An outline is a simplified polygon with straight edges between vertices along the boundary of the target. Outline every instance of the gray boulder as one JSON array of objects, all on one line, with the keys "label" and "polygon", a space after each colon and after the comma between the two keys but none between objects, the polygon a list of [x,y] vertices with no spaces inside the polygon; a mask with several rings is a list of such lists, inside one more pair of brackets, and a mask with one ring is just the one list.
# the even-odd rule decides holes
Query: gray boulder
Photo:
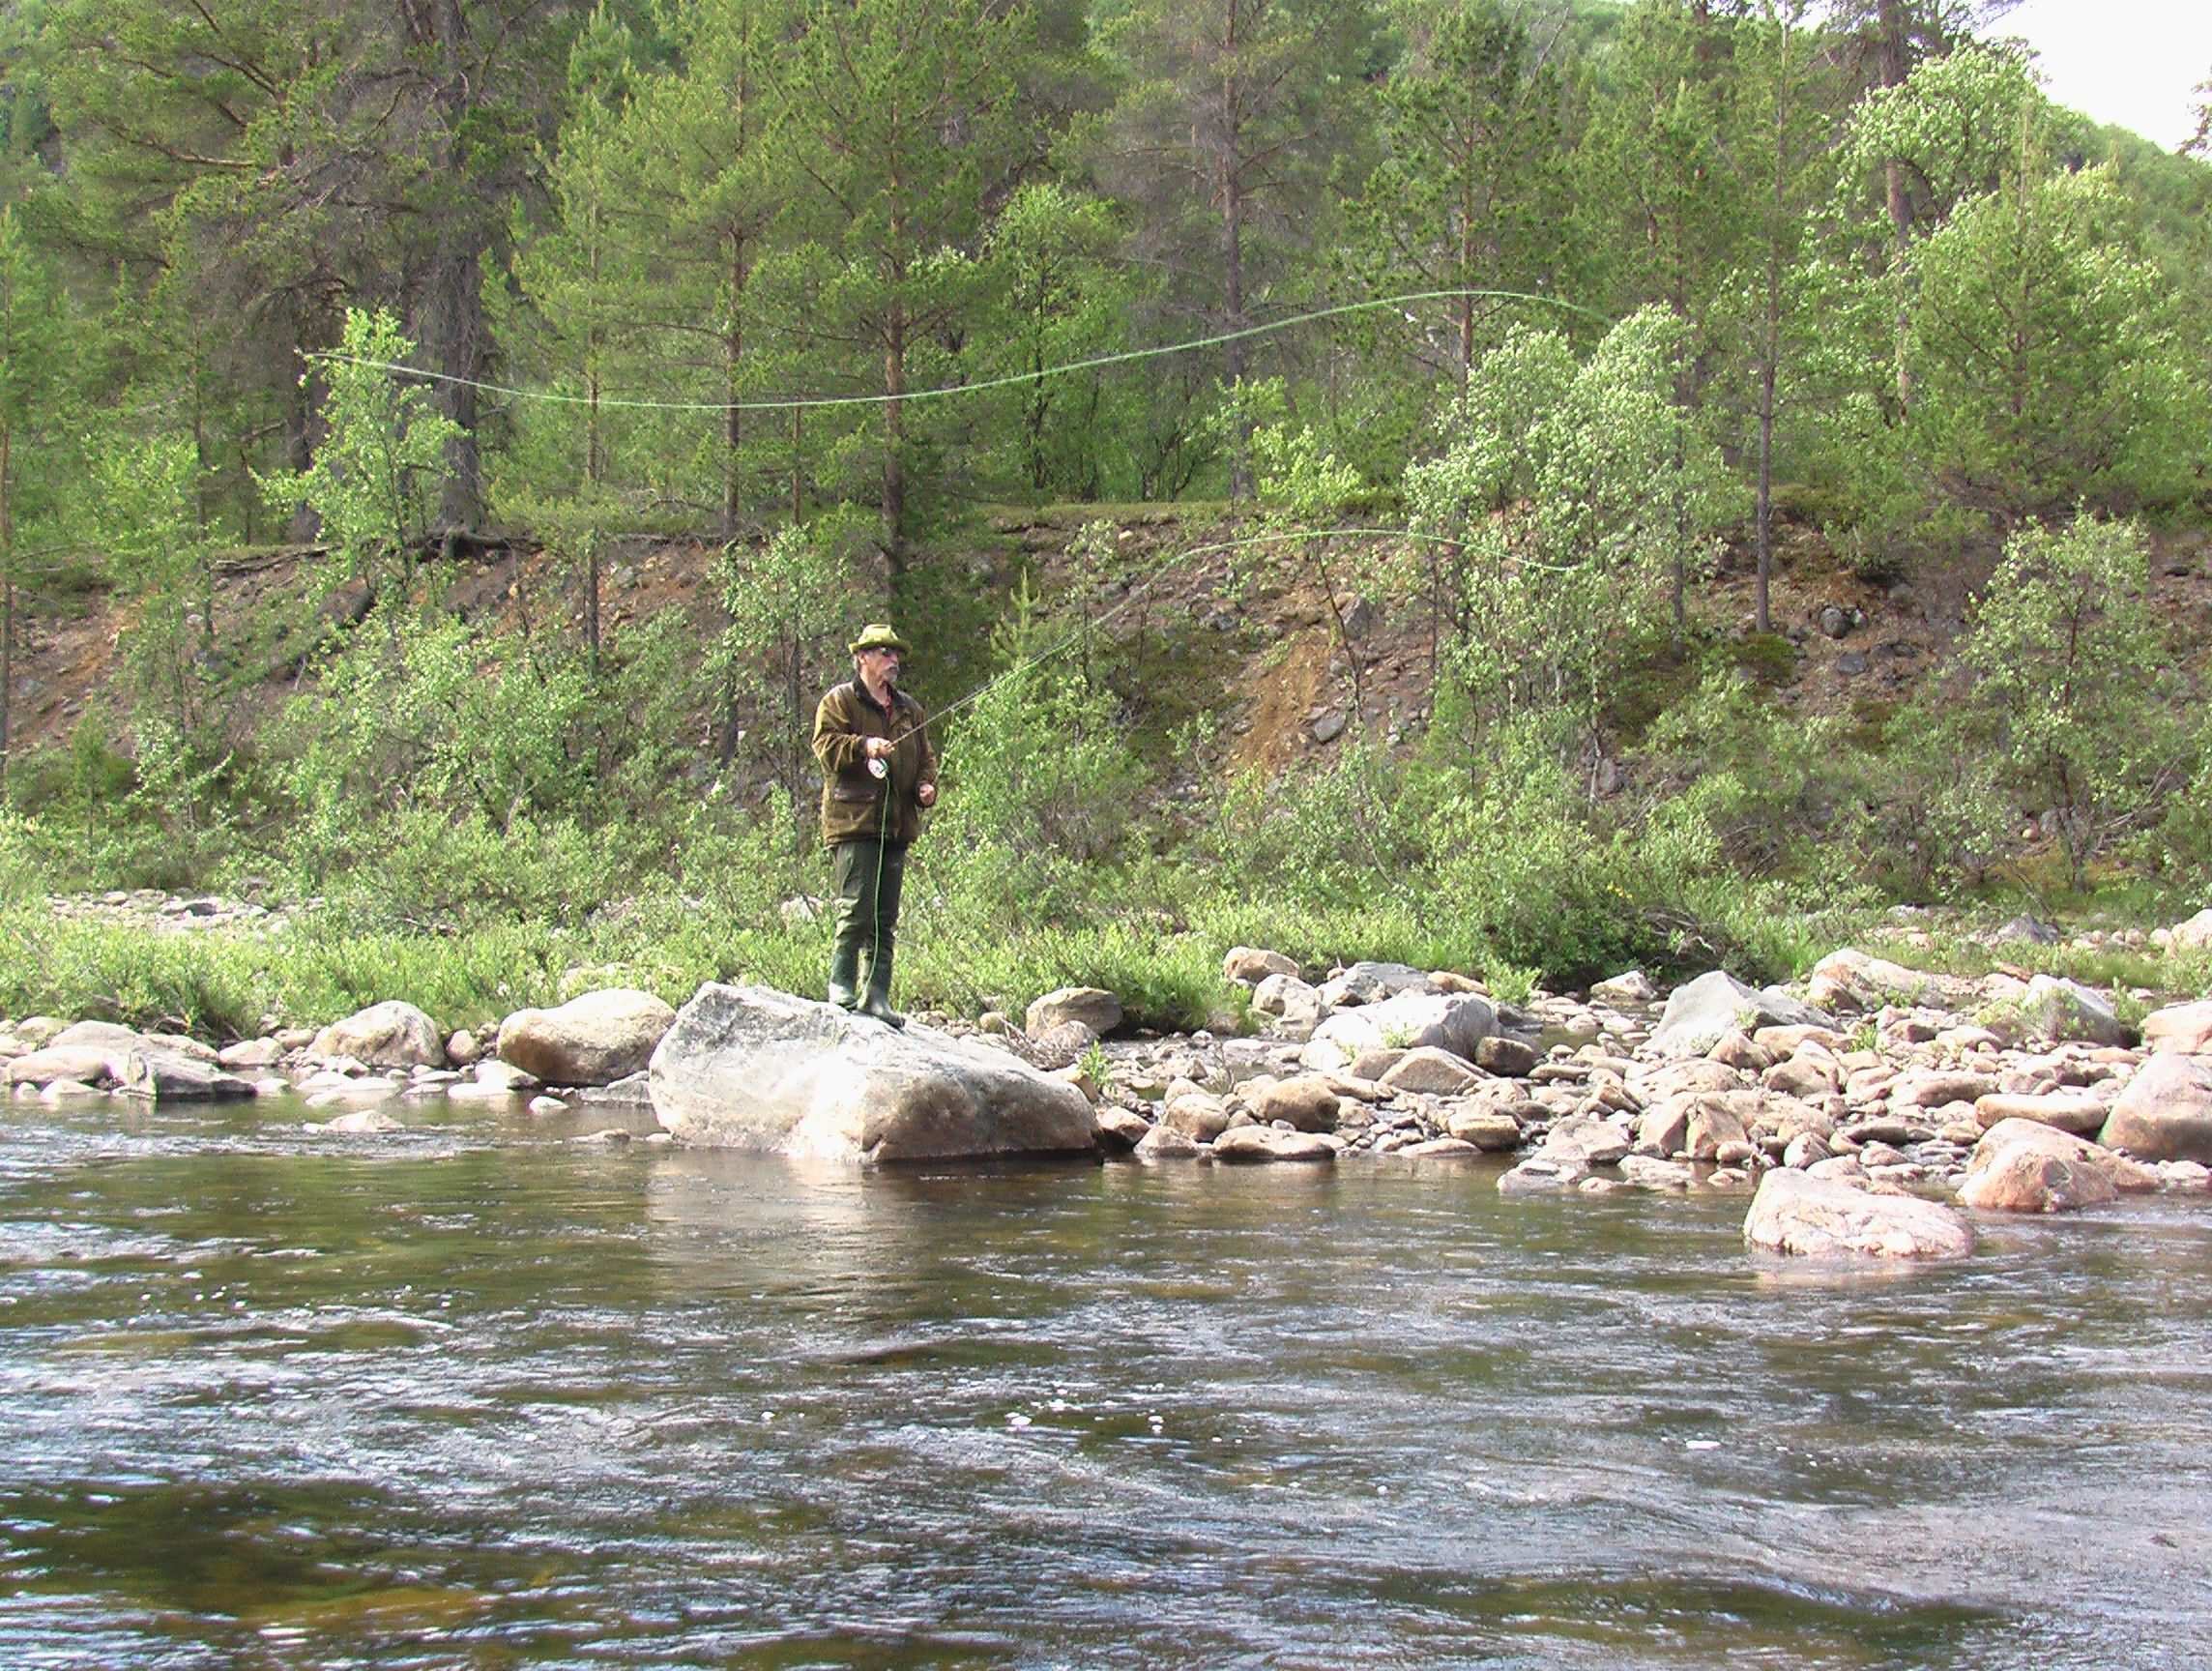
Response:
[{"label": "gray boulder", "polygon": [[122,1078],[124,1089],[131,1095],[155,1101],[248,1099],[256,1095],[253,1080],[226,1071],[214,1064],[175,1050],[145,1043],[128,1054]]},{"label": "gray boulder", "polygon": [[912,1024],[903,1032],[830,1005],[803,1000],[767,987],[708,983],[684,1007],[653,1054],[650,1074],[652,1103],[662,1126],[684,1143],[861,1165],[930,1159],[1092,1152],[1096,1144],[1095,1118],[1090,1102],[1075,1086],[1038,1071],[1004,1051]]},{"label": "gray boulder", "polygon": [[1308,1039],[1326,1011],[1317,989],[1295,975],[1276,973],[1263,978],[1253,993],[1251,1011],[1266,1020],[1270,1032],[1298,1041]]},{"label": "gray boulder", "polygon": [[309,1053],[322,1058],[347,1057],[372,1068],[445,1067],[446,1059],[443,1036],[429,1018],[415,1006],[399,1001],[385,1001],[325,1027],[314,1037]]},{"label": "gray boulder", "polygon": [[2117,1017],[2111,1002],[2105,994],[2068,979],[2039,974],[2032,978],[2021,1002],[2022,1013],[2039,1035],[2060,1041],[2083,1041],[2105,1046],[2126,1046],[2130,1041],[2130,1030]]},{"label": "gray boulder", "polygon": [[1435,990],[1427,975],[1409,966],[1390,962],[1359,961],[1324,981],[1319,988],[1324,1003],[1331,1007],[1347,1007],[1378,1003],[1406,991],[1428,991]]},{"label": "gray boulder", "polygon": [[675,1019],[676,1011],[656,995],[633,989],[616,988],[589,992],[552,1010],[526,1009],[508,1015],[500,1027],[496,1050],[499,1058],[552,1085],[599,1086],[646,1070],[655,1047]]},{"label": "gray boulder", "polygon": [[1749,1033],[1761,1026],[1831,1026],[1833,1018],[1776,985],[1758,990],[1723,971],[1712,971],[1678,987],[1671,995],[1648,1043],[1648,1053],[1664,1058],[1702,1057],[1732,1031]]},{"label": "gray boulder", "polygon": [[1473,1061],[1482,1041],[1499,1033],[1499,1014],[1489,1000],[1477,994],[1424,994],[1409,992],[1329,1015],[1315,1028],[1301,1058],[1304,1066],[1323,1072],[1341,1071],[1367,1049],[1434,1046]]}]

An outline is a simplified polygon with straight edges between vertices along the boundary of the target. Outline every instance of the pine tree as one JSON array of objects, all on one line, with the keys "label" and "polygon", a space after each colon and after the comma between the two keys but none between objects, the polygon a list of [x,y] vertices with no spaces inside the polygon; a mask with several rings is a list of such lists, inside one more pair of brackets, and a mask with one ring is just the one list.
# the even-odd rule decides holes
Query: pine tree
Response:
[{"label": "pine tree", "polygon": [[[1378,96],[1386,153],[1352,211],[1359,277],[1370,293],[1555,288],[1559,272],[1566,193],[1562,78],[1551,55],[1557,35],[1539,40],[1522,15],[1496,0],[1474,0],[1438,15],[1420,49],[1400,65]],[[1479,328],[1502,309],[1499,303],[1467,293],[1447,302],[1416,305],[1419,318],[1442,313],[1451,320],[1447,360],[1431,368],[1463,388],[1477,352]],[[1419,355],[1434,334],[1418,328],[1412,335]]]},{"label": "pine tree", "polygon": [[[1190,293],[1213,299],[1206,322],[1231,337],[1221,347],[1222,383],[1232,391],[1248,377],[1253,352],[1237,335],[1252,325],[1255,308],[1280,297],[1291,276],[1288,252],[1308,247],[1323,233],[1328,174],[1362,148],[1366,77],[1377,52],[1375,24],[1365,0],[1141,0],[1112,25],[1106,41],[1129,77],[1110,123],[1102,173],[1118,193],[1138,205],[1150,223],[1143,255],[1171,268]],[[1249,456],[1241,446],[1233,464],[1232,493],[1248,497],[1253,487]]]},{"label": "pine tree", "polygon": [[815,0],[781,97],[796,167],[806,181],[813,251],[826,275],[809,326],[815,340],[873,359],[879,367],[880,510],[886,552],[894,573],[903,572],[909,530],[912,370],[918,354],[946,375],[988,305],[988,275],[976,259],[986,225],[986,206],[1038,152],[1042,136],[1023,101],[1017,73],[1032,47],[1031,15],[968,0]]}]

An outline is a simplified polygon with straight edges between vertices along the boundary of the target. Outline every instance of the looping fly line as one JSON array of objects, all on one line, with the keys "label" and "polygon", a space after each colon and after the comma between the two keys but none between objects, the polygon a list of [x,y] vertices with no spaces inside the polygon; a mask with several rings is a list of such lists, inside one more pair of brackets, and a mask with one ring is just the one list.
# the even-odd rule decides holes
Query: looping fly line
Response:
[{"label": "looping fly line", "polygon": [[1513,291],[1450,289],[1412,293],[1341,305],[1229,332],[1160,346],[1126,350],[983,380],[895,394],[804,396],[735,401],[676,401],[577,395],[505,386],[404,365],[328,351],[316,351],[303,356],[313,363],[350,365],[511,398],[619,409],[706,413],[798,411],[924,401],[1037,382],[1045,378],[1224,345],[1339,316],[1442,300],[1500,300],[1531,302],[1566,309],[1610,325],[1614,321],[1596,310],[1557,297]]}]

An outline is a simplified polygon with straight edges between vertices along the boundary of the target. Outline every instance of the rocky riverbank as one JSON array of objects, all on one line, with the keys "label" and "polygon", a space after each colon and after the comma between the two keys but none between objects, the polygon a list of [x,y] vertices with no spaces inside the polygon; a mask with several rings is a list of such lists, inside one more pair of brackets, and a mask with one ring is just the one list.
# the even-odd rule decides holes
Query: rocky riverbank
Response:
[{"label": "rocky riverbank", "polygon": [[[414,1005],[388,1001],[317,1029],[276,1029],[224,1045],[102,1021],[35,1016],[0,1024],[0,1057],[15,1097],[52,1104],[112,1095],[162,1100],[303,1096],[328,1132],[397,1129],[407,1101],[482,1101],[545,1115],[599,1107],[631,1119],[654,1112],[676,1139],[772,1148],[808,1117],[814,1153],[867,1160],[1091,1148],[1140,1163],[1441,1163],[1490,1155],[1507,1158],[1497,1187],[1505,1193],[1756,1192],[1746,1237],[1772,1250],[1946,1256],[1971,1247],[1970,1212],[2058,1212],[2138,1192],[2212,1190],[2212,1002],[2172,1005],[2127,1025],[2109,990],[2010,968],[1972,982],[1918,971],[1849,947],[1831,953],[1795,985],[1756,988],[1717,970],[1664,993],[1635,970],[1581,993],[1534,993],[1521,1006],[1501,1003],[1465,975],[1373,962],[1317,973],[1266,949],[1236,948],[1223,963],[1224,986],[1246,993],[1255,1033],[1129,1037],[1113,993],[1073,987],[1036,999],[1020,1018],[919,1016],[905,1036],[759,988],[706,987],[684,1012],[719,1015],[704,1033],[653,994],[616,988],[508,1016],[493,1036],[445,1032]],[[2212,931],[2211,914],[2145,938],[2185,948]],[[733,1115],[716,1085],[767,1086],[755,1108]],[[1070,1089],[1092,1110],[1086,1129],[1067,1126]]]}]

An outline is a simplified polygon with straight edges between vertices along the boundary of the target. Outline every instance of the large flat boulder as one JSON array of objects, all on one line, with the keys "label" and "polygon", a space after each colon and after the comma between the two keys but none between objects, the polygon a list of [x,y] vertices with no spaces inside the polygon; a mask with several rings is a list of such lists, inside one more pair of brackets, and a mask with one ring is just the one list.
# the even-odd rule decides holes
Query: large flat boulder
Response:
[{"label": "large flat boulder", "polygon": [[1328,1135],[1299,1131],[1286,1131],[1264,1126],[1248,1126],[1226,1130],[1212,1144],[1212,1158],[1218,1163],[1326,1162],[1336,1160],[1340,1146]]},{"label": "large flat boulder", "polygon": [[45,1085],[64,1081],[92,1085],[121,1081],[128,1052],[96,1045],[48,1045],[8,1062],[6,1076],[11,1084]]},{"label": "large flat boulder", "polygon": [[380,1002],[321,1029],[309,1046],[311,1055],[326,1058],[347,1057],[372,1068],[410,1068],[419,1066],[442,1069],[446,1064],[444,1038],[432,1021],[417,1007],[401,1001]]},{"label": "large flat boulder", "polygon": [[1091,1152],[1097,1145],[1093,1110],[1080,1091],[998,1049],[913,1025],[899,1032],[868,1017],[761,986],[708,983],[683,1008],[652,1055],[649,1085],[654,1108],[663,1128],[687,1144],[865,1165],[934,1159]]},{"label": "large flat boulder", "polygon": [[1300,1059],[1307,1068],[1325,1072],[1341,1071],[1367,1049],[1435,1046],[1468,1060],[1473,1060],[1482,1041],[1499,1033],[1498,1012],[1488,999],[1476,994],[1430,994],[1409,992],[1330,1014],[1316,1026]]},{"label": "large flat boulder", "polygon": [[1788,1256],[1946,1259],[1967,1256],[1974,1247],[1974,1232],[1964,1216],[1942,1205],[1907,1195],[1876,1194],[1852,1185],[1793,1170],[1778,1169],[1763,1174],[1744,1222],[1744,1240],[1753,1247]]},{"label": "large flat boulder", "polygon": [[655,1048],[675,1019],[676,1010],[655,995],[634,989],[615,988],[588,992],[553,1010],[524,1010],[509,1015],[500,1026],[496,1055],[547,1084],[572,1086],[605,1085],[647,1069]]},{"label": "large flat boulder", "polygon": [[2141,1160],[2189,1160],[2212,1164],[2212,1066],[2192,1055],[2161,1050],[2139,1070],[2115,1101],[2097,1140],[2103,1147],[2122,1150]]}]

